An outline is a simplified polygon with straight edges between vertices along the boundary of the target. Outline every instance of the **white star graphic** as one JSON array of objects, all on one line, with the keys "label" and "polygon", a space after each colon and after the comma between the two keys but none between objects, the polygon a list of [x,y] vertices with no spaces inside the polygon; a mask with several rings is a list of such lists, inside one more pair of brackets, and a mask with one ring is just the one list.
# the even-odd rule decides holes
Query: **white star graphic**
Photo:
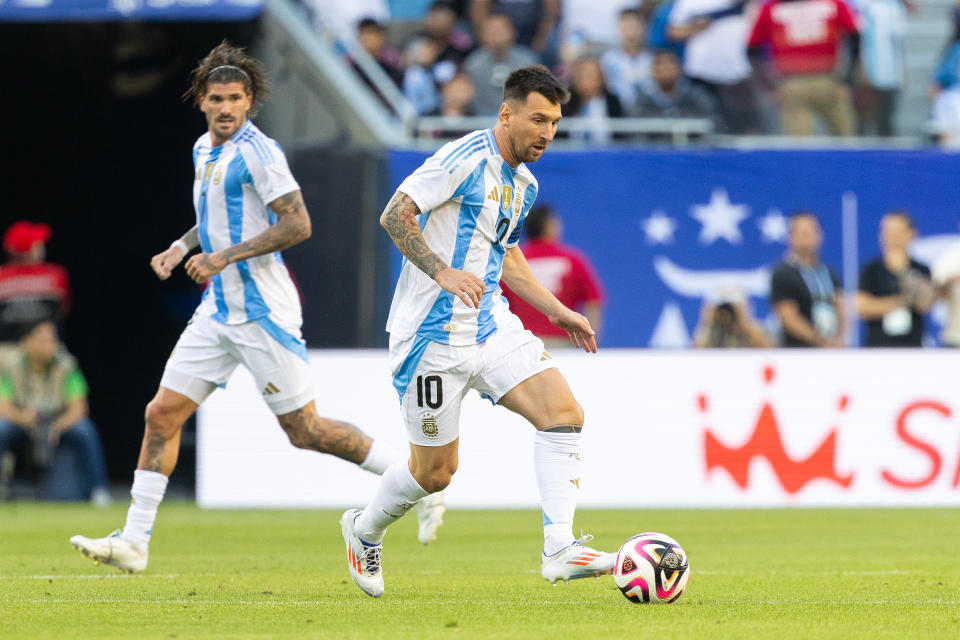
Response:
[{"label": "white star graphic", "polygon": [[740,222],[749,216],[748,212],[749,208],[745,205],[735,205],[730,202],[727,192],[722,188],[714,188],[711,195],[710,202],[704,205],[692,205],[690,214],[703,225],[699,237],[700,243],[706,245],[711,244],[721,237],[732,244],[740,244],[743,238],[739,228]]},{"label": "white star graphic", "polygon": [[651,245],[660,244],[670,244],[674,241],[674,236],[677,226],[676,220],[666,215],[664,211],[660,210],[655,210],[650,217],[645,219],[640,222],[640,226],[646,235],[646,242]]},{"label": "white star graphic", "polygon": [[788,224],[787,219],[779,208],[771,208],[764,217],[760,218],[757,222],[764,243],[785,243],[788,235]]}]

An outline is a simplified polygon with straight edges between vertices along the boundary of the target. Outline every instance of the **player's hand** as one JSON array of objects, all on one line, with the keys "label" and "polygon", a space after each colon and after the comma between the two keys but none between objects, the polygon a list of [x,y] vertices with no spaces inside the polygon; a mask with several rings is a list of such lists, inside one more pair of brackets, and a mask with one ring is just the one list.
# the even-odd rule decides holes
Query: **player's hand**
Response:
[{"label": "player's hand", "polygon": [[174,268],[180,263],[184,256],[182,250],[178,247],[171,247],[163,252],[154,256],[150,261],[150,265],[160,280],[165,280],[169,278]]},{"label": "player's hand", "polygon": [[202,284],[210,278],[220,272],[228,265],[228,261],[217,253],[200,253],[190,258],[184,266],[189,277],[199,284]]},{"label": "player's hand", "polygon": [[483,282],[476,276],[469,272],[446,267],[437,274],[434,280],[441,288],[453,294],[470,308],[478,308],[485,288]]},{"label": "player's hand", "polygon": [[586,317],[565,307],[558,315],[549,317],[552,324],[566,331],[571,342],[576,348],[582,348],[585,352],[596,353],[597,349],[595,333]]}]

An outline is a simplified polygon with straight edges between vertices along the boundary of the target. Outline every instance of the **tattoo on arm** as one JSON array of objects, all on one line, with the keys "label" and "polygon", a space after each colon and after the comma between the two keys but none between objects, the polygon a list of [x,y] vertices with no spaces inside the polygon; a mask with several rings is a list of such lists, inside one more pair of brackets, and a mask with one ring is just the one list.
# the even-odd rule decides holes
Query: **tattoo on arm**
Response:
[{"label": "tattoo on arm", "polygon": [[410,197],[398,191],[394,195],[388,203],[380,219],[381,224],[390,236],[397,247],[406,258],[430,277],[435,278],[437,274],[448,266],[441,258],[428,247],[415,217],[421,213]]},{"label": "tattoo on arm", "polygon": [[308,238],[311,232],[311,223],[300,191],[298,190],[275,199],[267,205],[277,214],[277,222],[253,238],[223,250],[221,254],[230,264],[253,257],[271,253],[291,247]]}]

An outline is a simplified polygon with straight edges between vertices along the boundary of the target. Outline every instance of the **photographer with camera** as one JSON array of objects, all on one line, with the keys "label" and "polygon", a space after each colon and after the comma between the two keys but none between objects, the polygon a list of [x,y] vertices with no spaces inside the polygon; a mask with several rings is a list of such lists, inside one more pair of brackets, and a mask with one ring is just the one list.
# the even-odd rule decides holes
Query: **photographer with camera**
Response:
[{"label": "photographer with camera", "polygon": [[63,446],[73,449],[80,459],[91,501],[99,506],[109,503],[106,468],[101,442],[94,424],[88,417],[87,384],[74,358],[61,347],[53,321],[42,321],[27,329],[10,359],[8,368],[0,376],[0,460],[7,462],[3,475],[8,483],[12,474],[7,453],[30,439],[33,466],[38,469],[48,470],[52,467],[58,447]]},{"label": "photographer with camera", "polygon": [[701,310],[700,319],[694,337],[694,346],[698,348],[738,348],[773,347],[773,340],[753,317],[746,299],[738,290],[719,294],[714,301],[705,300]]}]

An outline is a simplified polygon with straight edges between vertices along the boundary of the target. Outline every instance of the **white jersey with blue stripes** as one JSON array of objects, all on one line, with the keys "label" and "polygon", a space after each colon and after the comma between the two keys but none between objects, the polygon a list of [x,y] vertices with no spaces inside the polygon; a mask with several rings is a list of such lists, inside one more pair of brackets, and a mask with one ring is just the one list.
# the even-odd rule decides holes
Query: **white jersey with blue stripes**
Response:
[{"label": "white jersey with blue stripes", "polygon": [[491,129],[474,132],[445,145],[401,183],[398,190],[411,198],[421,211],[418,220],[428,247],[453,268],[471,272],[484,282],[485,287],[479,308],[470,308],[454,295],[443,290],[419,268],[405,259],[396,288],[387,324],[392,339],[405,339],[417,335],[439,343],[462,346],[483,342],[497,330],[497,317],[508,309],[499,285],[505,251],[517,245],[523,222],[537,195],[537,180],[523,164],[514,169],[499,154]]},{"label": "white jersey with blue stripes", "polygon": [[[193,192],[199,239],[203,252],[210,253],[224,249],[255,237],[275,222],[277,217],[266,205],[279,197],[300,189],[279,146],[248,120],[229,140],[213,148],[209,132],[200,137],[193,148],[195,179]],[[299,328],[302,322],[299,296],[279,253],[275,252],[231,264],[212,278],[199,308],[218,322],[231,325],[254,321]]]}]

